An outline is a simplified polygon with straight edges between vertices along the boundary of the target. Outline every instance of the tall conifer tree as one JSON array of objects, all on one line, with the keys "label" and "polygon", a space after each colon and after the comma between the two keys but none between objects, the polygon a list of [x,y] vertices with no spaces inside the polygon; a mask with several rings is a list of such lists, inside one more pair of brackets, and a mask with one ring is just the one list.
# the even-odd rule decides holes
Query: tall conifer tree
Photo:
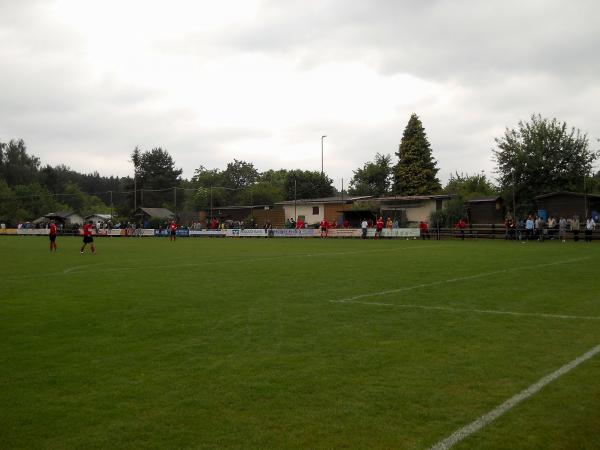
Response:
[{"label": "tall conifer tree", "polygon": [[439,180],[436,175],[439,170],[436,166],[436,162],[432,156],[432,151],[424,129],[422,123],[416,114],[413,113],[404,131],[399,150],[396,154],[399,158],[399,162],[394,169],[394,193],[401,195],[418,195],[435,193],[441,191],[441,185]]}]

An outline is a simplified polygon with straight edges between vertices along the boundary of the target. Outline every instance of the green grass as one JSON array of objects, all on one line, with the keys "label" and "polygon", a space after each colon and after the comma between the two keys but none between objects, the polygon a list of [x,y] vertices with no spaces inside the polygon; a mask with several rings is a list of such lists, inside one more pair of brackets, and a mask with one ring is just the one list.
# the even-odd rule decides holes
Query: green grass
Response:
[{"label": "green grass", "polygon": [[[502,241],[384,241],[296,239],[178,239],[173,245],[166,239],[97,239],[98,255],[79,255],[80,239],[58,238],[59,254],[49,254],[45,237],[0,237],[1,276],[0,291],[0,448],[427,448],[600,343],[600,320],[485,314],[472,309],[600,317],[597,281],[600,270],[600,244],[546,242],[522,244]],[[577,367],[460,444],[460,449],[505,448],[585,449],[600,448],[600,354]],[[330,302],[369,293],[419,286],[423,286],[357,300],[393,305]],[[456,311],[397,307],[403,304],[450,307]]]}]

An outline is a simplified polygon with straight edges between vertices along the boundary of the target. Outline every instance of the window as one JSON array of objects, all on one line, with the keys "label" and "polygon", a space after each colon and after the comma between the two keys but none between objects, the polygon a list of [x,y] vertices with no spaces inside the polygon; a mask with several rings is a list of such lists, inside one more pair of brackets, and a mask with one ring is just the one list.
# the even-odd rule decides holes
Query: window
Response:
[{"label": "window", "polygon": [[312,214],[315,215],[319,215],[319,207],[317,206],[313,206],[313,210]]}]

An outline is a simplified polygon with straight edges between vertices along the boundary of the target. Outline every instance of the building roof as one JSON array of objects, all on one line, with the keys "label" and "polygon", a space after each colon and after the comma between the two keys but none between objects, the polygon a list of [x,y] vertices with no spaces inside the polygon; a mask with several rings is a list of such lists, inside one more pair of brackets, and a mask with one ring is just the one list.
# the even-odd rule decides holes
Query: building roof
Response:
[{"label": "building roof", "polygon": [[373,200],[380,201],[418,201],[427,200],[448,199],[455,198],[455,194],[436,194],[434,195],[426,195],[404,196],[393,196],[373,198]]},{"label": "building roof", "polygon": [[77,213],[69,211],[60,211],[56,212],[52,212],[44,216],[45,217],[50,219],[52,218],[56,218],[65,219],[73,215],[77,215]]},{"label": "building roof", "polygon": [[111,215],[109,214],[93,214],[86,216],[85,219],[88,220],[94,217],[96,217],[100,218],[104,220],[108,220],[111,219]]},{"label": "building roof", "polygon": [[558,192],[554,192],[541,195],[535,197],[536,200],[543,199],[555,196],[562,195],[577,197],[581,197],[596,198],[600,198],[600,195],[596,194],[591,194],[579,193],[567,191],[556,191]]},{"label": "building roof", "polygon": [[500,200],[503,200],[501,196],[492,196],[488,197],[484,197],[474,198],[467,201],[467,203],[483,203],[496,202]]},{"label": "building roof", "polygon": [[155,208],[143,207],[139,207],[138,210],[139,210],[151,217],[160,218],[171,218],[175,216],[175,214],[166,208]]},{"label": "building roof", "polygon": [[359,200],[368,199],[372,196],[334,196],[332,197],[317,198],[307,199],[300,199],[284,201],[275,203],[275,205],[293,205],[294,203],[299,204],[332,203],[350,203]]}]

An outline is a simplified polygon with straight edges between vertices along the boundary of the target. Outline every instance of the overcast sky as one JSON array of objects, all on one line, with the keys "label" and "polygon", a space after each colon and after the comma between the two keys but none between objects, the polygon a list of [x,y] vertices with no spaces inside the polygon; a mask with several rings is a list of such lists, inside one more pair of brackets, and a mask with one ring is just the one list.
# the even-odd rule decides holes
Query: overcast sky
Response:
[{"label": "overcast sky", "polygon": [[495,138],[533,113],[559,118],[587,133],[595,150],[600,132],[600,57],[600,2],[593,0],[409,1],[275,0],[269,1],[129,0],[0,0],[0,142],[21,137],[43,164],[64,164],[83,172],[99,171],[103,175],[131,175],[129,156],[136,144],[144,150],[159,146],[167,149],[188,178],[198,166],[221,169],[234,158],[252,162],[258,170],[293,168],[321,170],[321,135],[327,135],[324,146],[325,170],[339,188],[343,177],[346,185],[355,169],[374,158],[375,153],[395,153],[411,112],[421,116],[444,182],[454,172],[493,174],[492,150]]}]

